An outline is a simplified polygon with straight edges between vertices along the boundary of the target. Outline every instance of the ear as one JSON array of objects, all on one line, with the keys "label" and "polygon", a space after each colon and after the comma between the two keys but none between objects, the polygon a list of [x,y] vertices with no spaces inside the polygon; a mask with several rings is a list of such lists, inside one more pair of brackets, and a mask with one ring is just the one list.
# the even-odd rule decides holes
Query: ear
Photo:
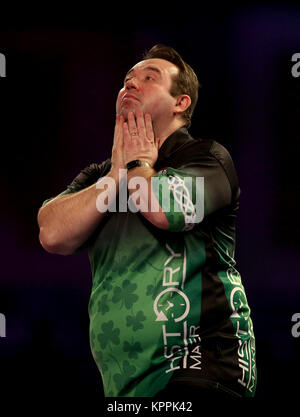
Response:
[{"label": "ear", "polygon": [[191,99],[189,95],[183,94],[176,97],[176,101],[174,109],[174,115],[179,114],[183,114],[187,108],[191,105]]}]

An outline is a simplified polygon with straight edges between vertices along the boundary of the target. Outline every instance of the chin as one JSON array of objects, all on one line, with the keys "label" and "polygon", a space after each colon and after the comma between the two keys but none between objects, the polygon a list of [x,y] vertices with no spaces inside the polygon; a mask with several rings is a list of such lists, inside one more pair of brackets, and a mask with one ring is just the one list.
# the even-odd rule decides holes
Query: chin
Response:
[{"label": "chin", "polygon": [[125,121],[127,122],[128,120],[128,112],[131,110],[126,110],[122,109],[120,112],[120,115],[123,116]]},{"label": "chin", "polygon": [[126,122],[128,119],[128,112],[130,112],[130,111],[134,113],[134,115],[138,107],[136,106],[125,106],[127,107],[122,107],[120,111],[120,116],[121,114],[124,118]]}]

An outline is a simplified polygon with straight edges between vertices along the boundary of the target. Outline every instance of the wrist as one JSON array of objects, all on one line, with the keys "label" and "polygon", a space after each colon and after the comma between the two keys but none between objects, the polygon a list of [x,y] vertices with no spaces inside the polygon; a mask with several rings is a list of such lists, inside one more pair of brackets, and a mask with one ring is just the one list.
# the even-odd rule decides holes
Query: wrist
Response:
[{"label": "wrist", "polygon": [[150,178],[156,175],[157,173],[152,167],[144,166],[138,166],[127,171],[127,178],[128,182],[129,182],[131,178],[138,177],[142,177],[148,180]]},{"label": "wrist", "polygon": [[116,185],[117,184],[122,180],[122,178],[126,176],[126,172],[127,172],[126,168],[117,167],[113,167],[113,165],[107,175],[108,176],[112,178],[116,181]]}]

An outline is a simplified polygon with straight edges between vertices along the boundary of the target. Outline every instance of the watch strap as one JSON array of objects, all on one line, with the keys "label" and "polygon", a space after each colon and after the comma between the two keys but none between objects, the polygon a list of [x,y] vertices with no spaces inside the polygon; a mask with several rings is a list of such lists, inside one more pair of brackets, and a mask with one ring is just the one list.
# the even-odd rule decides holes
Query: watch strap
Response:
[{"label": "watch strap", "polygon": [[144,166],[152,168],[150,164],[148,162],[139,160],[133,160],[126,164],[126,166],[127,170],[128,170],[132,169],[136,167]]}]

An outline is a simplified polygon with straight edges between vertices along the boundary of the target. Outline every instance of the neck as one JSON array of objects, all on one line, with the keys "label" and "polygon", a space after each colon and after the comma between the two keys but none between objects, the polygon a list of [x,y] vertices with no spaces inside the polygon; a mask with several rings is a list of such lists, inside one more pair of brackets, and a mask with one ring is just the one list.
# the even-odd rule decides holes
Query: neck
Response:
[{"label": "neck", "polygon": [[184,126],[184,124],[183,120],[175,119],[170,124],[161,126],[155,126],[154,124],[154,131],[155,135],[159,140],[159,148],[160,148],[166,139],[173,133],[180,128]]}]

